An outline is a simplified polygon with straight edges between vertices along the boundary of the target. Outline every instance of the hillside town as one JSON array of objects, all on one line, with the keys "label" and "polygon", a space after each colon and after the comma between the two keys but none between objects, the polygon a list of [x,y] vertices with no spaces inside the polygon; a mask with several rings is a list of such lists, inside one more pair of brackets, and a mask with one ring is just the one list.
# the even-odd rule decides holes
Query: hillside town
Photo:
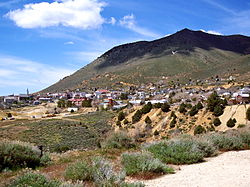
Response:
[{"label": "hillside town", "polygon": [[[84,107],[93,107],[99,110],[116,110],[124,108],[129,105],[136,106],[149,103],[153,104],[160,103],[168,103],[173,106],[179,105],[183,103],[197,104],[199,102],[204,103],[213,92],[217,92],[219,96],[227,101],[228,105],[245,104],[250,103],[250,85],[242,86],[232,86],[227,88],[222,86],[214,86],[206,88],[192,86],[188,86],[162,89],[152,84],[146,86],[145,85],[137,87],[128,87],[125,89],[93,89],[93,91],[83,92],[78,90],[52,93],[45,93],[29,94],[28,88],[26,94],[12,95],[4,96],[0,97],[0,108],[5,109],[18,108],[30,106],[36,106],[43,105],[47,103],[54,103],[56,107],[67,109],[68,112],[75,112]],[[55,115],[57,112],[55,109]]]}]

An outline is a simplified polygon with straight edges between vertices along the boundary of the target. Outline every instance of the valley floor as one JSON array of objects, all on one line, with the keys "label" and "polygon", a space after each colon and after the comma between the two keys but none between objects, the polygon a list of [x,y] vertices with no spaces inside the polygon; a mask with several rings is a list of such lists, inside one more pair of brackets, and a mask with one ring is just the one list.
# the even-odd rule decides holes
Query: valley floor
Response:
[{"label": "valley floor", "polygon": [[210,158],[207,159],[207,162],[197,164],[187,165],[180,166],[180,170],[175,172],[177,174],[170,175],[166,175],[162,177],[153,180],[145,181],[143,182],[149,187],[165,187],[165,186],[169,187],[173,186],[174,187],[178,186],[193,187],[219,187],[223,186],[232,187],[238,186],[243,187],[250,187],[250,150],[246,151],[233,151],[224,153],[216,157]]}]

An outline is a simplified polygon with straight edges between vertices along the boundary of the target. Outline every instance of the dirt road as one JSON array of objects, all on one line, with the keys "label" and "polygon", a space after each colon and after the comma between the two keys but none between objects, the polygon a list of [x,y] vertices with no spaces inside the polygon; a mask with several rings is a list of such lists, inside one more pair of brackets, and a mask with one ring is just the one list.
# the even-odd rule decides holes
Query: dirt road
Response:
[{"label": "dirt road", "polygon": [[175,173],[177,174],[168,175],[152,180],[144,181],[145,185],[151,187],[197,187],[249,187],[250,185],[250,150],[246,151],[232,152],[227,152],[213,158],[209,158],[207,162],[197,164],[180,166],[180,170]]}]

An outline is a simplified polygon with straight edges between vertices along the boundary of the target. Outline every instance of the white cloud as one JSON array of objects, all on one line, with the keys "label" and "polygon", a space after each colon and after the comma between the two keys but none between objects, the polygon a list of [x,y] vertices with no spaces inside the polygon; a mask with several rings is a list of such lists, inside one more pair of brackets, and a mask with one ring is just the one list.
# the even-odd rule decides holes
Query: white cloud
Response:
[{"label": "white cloud", "polygon": [[68,41],[68,42],[63,43],[66,45],[72,45],[76,44],[72,41]]},{"label": "white cloud", "polygon": [[0,85],[1,91],[8,90],[13,90],[12,92],[21,88],[25,89],[25,88],[29,87],[32,91],[38,91],[58,81],[64,77],[70,75],[75,71],[73,69],[56,67],[28,60],[10,56],[0,55]]},{"label": "white cloud", "polygon": [[106,22],[110,24],[112,25],[115,25],[117,21],[116,20],[114,17],[111,17],[109,21]]},{"label": "white cloud", "polygon": [[142,35],[155,38],[158,37],[160,37],[160,35],[149,30],[145,28],[141,27],[139,27],[136,23],[135,16],[132,14],[128,15],[127,15],[122,18],[119,22],[121,26],[125,27],[141,35]]},{"label": "white cloud", "polygon": [[210,30],[206,31],[202,29],[200,31],[210,34],[217,35],[224,35],[221,33],[216,31]]},{"label": "white cloud", "polygon": [[105,3],[98,0],[56,0],[51,3],[46,2],[25,4],[23,9],[19,9],[9,12],[6,16],[15,22],[17,26],[24,28],[42,28],[61,25],[67,27],[71,27],[83,29],[91,29],[100,27],[106,20],[101,16],[102,9],[107,5]]}]

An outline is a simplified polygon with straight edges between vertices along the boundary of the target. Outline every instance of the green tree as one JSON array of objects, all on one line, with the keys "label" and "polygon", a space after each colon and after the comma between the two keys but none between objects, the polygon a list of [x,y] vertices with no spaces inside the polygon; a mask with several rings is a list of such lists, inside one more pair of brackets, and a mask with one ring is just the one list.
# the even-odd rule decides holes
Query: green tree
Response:
[{"label": "green tree", "polygon": [[179,107],[179,112],[184,114],[185,113],[187,112],[186,107],[187,106],[183,103],[181,103]]},{"label": "green tree", "polygon": [[119,111],[118,117],[118,121],[123,121],[121,120],[125,119],[125,115],[123,111],[121,111],[120,113]]},{"label": "green tree", "polygon": [[193,116],[197,114],[198,112],[198,110],[196,106],[193,106],[189,112],[190,116]]},{"label": "green tree", "polygon": [[196,106],[197,109],[199,110],[203,108],[203,106],[201,102],[198,102]]},{"label": "green tree", "polygon": [[194,135],[198,134],[202,134],[206,132],[205,128],[200,125],[199,125],[195,127],[194,131]]},{"label": "green tree", "polygon": [[170,106],[167,102],[163,104],[162,103],[161,110],[164,112],[169,112],[170,110]]},{"label": "green tree", "polygon": [[171,120],[173,121],[170,122],[170,128],[174,128],[176,124],[176,119],[175,118]]},{"label": "green tree", "polygon": [[148,115],[145,119],[145,123],[147,124],[151,124],[152,122],[152,121]]},{"label": "green tree", "polygon": [[215,107],[213,113],[216,117],[217,117],[223,114],[224,111],[223,110],[222,106],[218,105],[216,106]]},{"label": "green tree", "polygon": [[250,107],[249,107],[246,112],[246,119],[250,121]]},{"label": "green tree", "polygon": [[236,120],[231,118],[227,121],[227,125],[226,123],[227,127],[232,128],[235,126]]},{"label": "green tree", "polygon": [[145,104],[141,110],[142,114],[146,114],[150,112],[153,107],[151,103],[152,102],[148,102],[146,105]]},{"label": "green tree", "polygon": [[135,111],[137,112],[132,116],[132,123],[136,123],[136,122],[140,121],[140,120],[142,116],[142,112],[139,110]]},{"label": "green tree", "polygon": [[216,127],[221,125],[221,122],[219,118],[215,118],[213,122],[213,123]]},{"label": "green tree", "polygon": [[163,104],[161,103],[156,103],[152,106],[155,108],[161,108]]},{"label": "green tree", "polygon": [[[227,104],[227,101],[222,99],[220,99],[220,98],[217,93],[218,92],[213,92],[208,98],[207,103],[207,107],[209,111],[214,112],[214,111],[216,107],[216,106],[220,106],[221,108],[223,113],[224,108]],[[219,110],[221,109],[216,108]]]}]

